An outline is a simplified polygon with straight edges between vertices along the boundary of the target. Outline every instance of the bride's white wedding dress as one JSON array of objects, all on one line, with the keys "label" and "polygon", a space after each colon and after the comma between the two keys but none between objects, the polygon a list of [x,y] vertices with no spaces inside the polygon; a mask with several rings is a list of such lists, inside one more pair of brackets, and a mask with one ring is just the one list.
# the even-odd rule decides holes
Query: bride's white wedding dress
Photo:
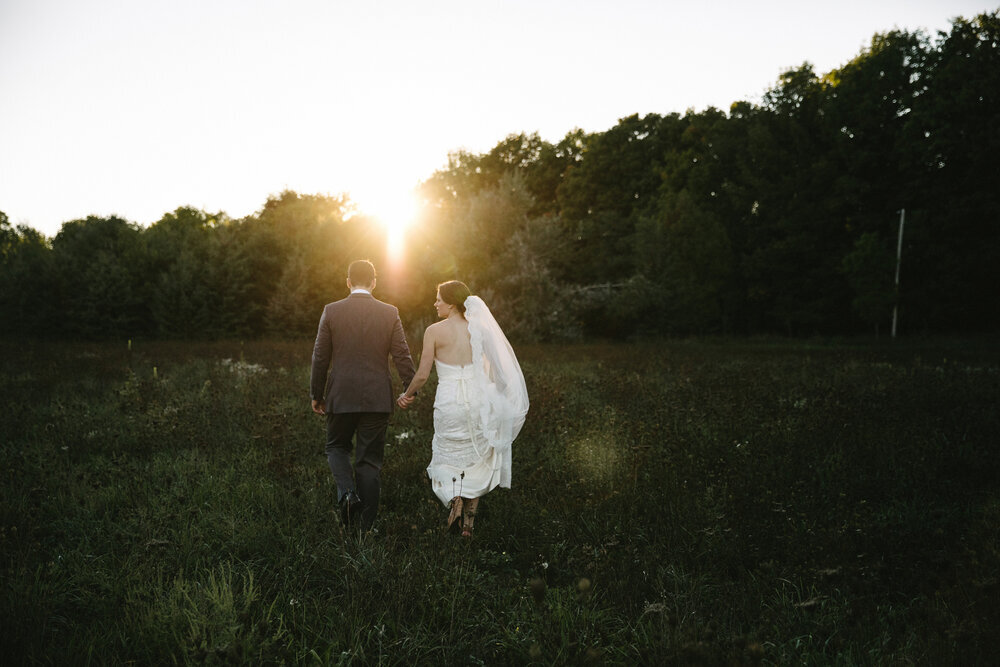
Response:
[{"label": "bride's white wedding dress", "polygon": [[432,442],[432,458],[427,470],[435,493],[446,507],[453,497],[479,498],[498,486],[511,488],[511,444],[523,425],[528,408],[528,398],[523,375],[512,348],[484,302],[478,296],[470,296],[465,303],[465,316],[469,324],[473,363],[463,366],[450,365],[435,359],[438,382],[434,405],[434,434]]},{"label": "bride's white wedding dress", "polygon": [[501,470],[510,468],[509,451],[506,458],[488,443],[478,422],[478,412],[473,401],[478,401],[478,393],[474,385],[473,365],[459,366],[451,365],[435,360],[435,367],[439,378],[434,404],[434,434],[432,442],[432,458],[427,470],[434,492],[446,506],[454,496],[473,498],[483,496],[501,483]]}]

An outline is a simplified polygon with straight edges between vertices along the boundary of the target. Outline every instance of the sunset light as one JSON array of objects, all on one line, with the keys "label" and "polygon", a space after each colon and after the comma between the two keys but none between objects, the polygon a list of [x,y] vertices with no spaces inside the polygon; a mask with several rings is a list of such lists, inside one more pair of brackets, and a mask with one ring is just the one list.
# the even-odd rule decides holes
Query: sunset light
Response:
[{"label": "sunset light", "polygon": [[386,229],[387,237],[387,253],[390,260],[396,262],[401,258],[406,232],[416,218],[417,210],[417,203],[412,191],[387,194],[379,198],[368,198],[360,203],[360,208],[367,214],[371,216]]}]

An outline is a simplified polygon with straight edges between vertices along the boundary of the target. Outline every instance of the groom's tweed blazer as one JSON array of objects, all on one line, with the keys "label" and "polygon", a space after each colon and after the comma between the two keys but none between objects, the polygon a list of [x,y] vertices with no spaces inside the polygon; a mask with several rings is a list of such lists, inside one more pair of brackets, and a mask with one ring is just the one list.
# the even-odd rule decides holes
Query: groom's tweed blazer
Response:
[{"label": "groom's tweed blazer", "polygon": [[320,320],[312,357],[311,383],[311,398],[325,402],[326,413],[391,412],[394,404],[391,376],[388,361],[390,354],[405,388],[413,378],[415,371],[397,308],[363,292],[355,292],[346,298],[326,305]]}]

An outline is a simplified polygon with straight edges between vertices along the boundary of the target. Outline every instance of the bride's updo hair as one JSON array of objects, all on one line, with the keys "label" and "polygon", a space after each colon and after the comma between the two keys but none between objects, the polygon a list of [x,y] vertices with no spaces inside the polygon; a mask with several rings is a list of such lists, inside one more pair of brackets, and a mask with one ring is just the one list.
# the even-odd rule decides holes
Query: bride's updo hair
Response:
[{"label": "bride's updo hair", "polygon": [[440,283],[437,288],[443,302],[456,307],[464,316],[465,310],[464,302],[471,294],[470,290],[467,285],[460,281],[454,280]]}]

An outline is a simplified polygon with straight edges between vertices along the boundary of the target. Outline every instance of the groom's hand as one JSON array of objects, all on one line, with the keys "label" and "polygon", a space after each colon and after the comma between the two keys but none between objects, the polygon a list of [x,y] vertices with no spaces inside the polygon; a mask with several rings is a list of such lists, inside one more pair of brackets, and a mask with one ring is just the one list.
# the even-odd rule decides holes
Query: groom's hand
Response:
[{"label": "groom's hand", "polygon": [[312,400],[311,405],[313,412],[317,414],[322,416],[326,414],[324,406],[321,401],[316,400]]}]

